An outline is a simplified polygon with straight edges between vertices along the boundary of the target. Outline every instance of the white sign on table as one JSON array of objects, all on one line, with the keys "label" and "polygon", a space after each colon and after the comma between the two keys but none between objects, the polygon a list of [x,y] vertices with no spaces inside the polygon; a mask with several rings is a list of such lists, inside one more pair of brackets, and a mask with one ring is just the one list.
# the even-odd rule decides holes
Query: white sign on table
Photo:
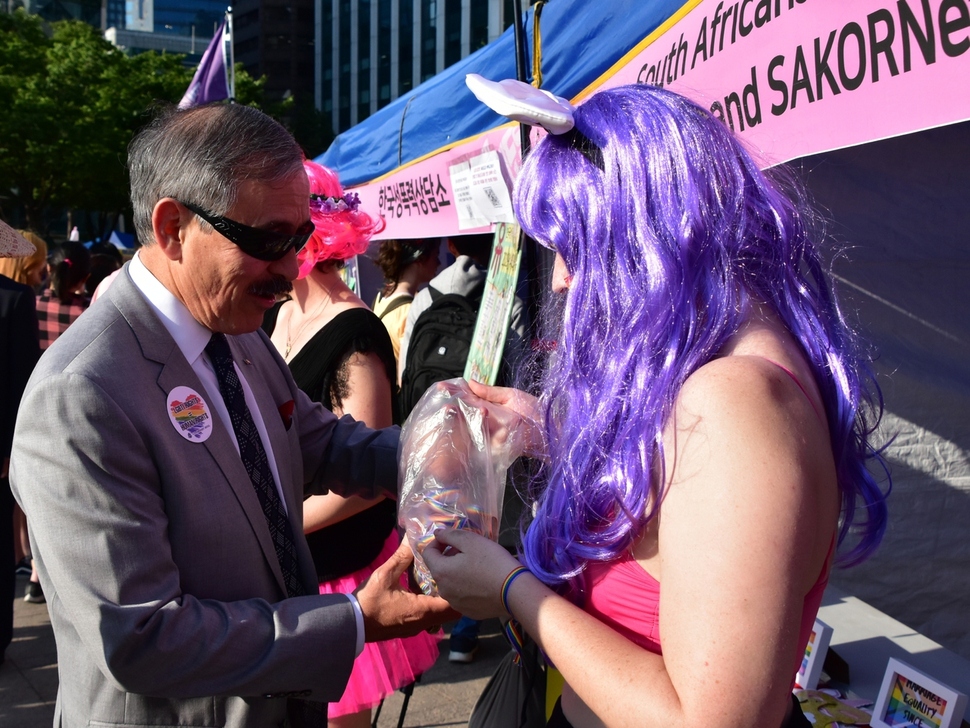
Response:
[{"label": "white sign on table", "polygon": [[874,707],[871,723],[872,728],[959,728],[966,708],[967,696],[938,681],[895,658],[890,658],[879,694]]},{"label": "white sign on table", "polygon": [[802,662],[795,679],[797,687],[809,690],[816,690],[833,632],[832,628],[820,620],[816,619],[806,647]]}]

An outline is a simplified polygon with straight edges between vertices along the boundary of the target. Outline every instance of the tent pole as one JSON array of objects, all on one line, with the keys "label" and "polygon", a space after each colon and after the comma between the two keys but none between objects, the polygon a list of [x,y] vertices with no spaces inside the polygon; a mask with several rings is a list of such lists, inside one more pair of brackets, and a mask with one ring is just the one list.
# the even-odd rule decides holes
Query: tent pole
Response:
[{"label": "tent pole", "polygon": [[228,59],[229,67],[229,76],[230,80],[229,99],[230,103],[235,103],[236,91],[236,83],[234,61],[234,40],[233,17],[233,11],[231,6],[227,7],[226,15],[228,22],[227,26],[229,35],[229,55]]},{"label": "tent pole", "polygon": [[[517,80],[528,84],[527,71],[527,59],[526,38],[521,0],[513,0],[514,26],[516,73]],[[526,125],[520,123],[520,138],[523,160],[529,150],[530,146],[529,131]]]},{"label": "tent pole", "polygon": [[[527,311],[530,345],[539,338],[539,303],[542,298],[542,291],[552,266],[551,256],[544,248],[540,250],[535,241],[522,234],[522,260],[521,275],[525,278],[528,294],[525,302]],[[528,73],[525,24],[526,20],[523,16],[522,7],[522,0],[513,0],[513,11],[515,15],[514,32],[516,59],[516,72],[517,80],[528,84]],[[519,123],[522,158],[524,161],[530,150],[530,131],[528,125]]]}]

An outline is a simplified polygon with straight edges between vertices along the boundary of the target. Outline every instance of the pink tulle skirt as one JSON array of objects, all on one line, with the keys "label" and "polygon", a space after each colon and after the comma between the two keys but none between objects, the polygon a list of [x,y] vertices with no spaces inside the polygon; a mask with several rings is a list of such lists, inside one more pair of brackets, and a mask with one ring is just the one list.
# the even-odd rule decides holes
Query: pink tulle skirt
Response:
[{"label": "pink tulle skirt", "polygon": [[[398,689],[408,685],[435,663],[439,655],[438,641],[444,636],[440,631],[434,635],[423,632],[417,636],[365,644],[362,652],[356,659],[346,688],[340,700],[329,704],[328,717],[333,718],[374,708],[386,697]],[[351,574],[319,585],[320,594],[350,593],[393,554],[400,543],[400,536],[395,532],[391,532],[381,552],[371,564]],[[406,576],[402,576],[402,584],[407,587]]]}]

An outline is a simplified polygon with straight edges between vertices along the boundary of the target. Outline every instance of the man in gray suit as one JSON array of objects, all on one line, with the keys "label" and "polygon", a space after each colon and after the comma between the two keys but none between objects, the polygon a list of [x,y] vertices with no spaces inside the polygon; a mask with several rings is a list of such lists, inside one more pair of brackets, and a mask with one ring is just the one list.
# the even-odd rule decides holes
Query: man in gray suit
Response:
[{"label": "man in gray suit", "polygon": [[411,561],[405,546],[353,595],[318,595],[312,559],[302,536],[302,499],[311,494],[396,495],[397,428],[374,432],[346,417],[339,420],[297,389],[283,360],[258,328],[265,312],[297,275],[296,252],[311,234],[308,187],[299,146],[281,126],[257,110],[235,104],[166,112],[135,137],[129,152],[134,221],[143,247],[102,297],[49,348],[28,384],[16,426],[11,470],[13,489],[29,519],[33,552],[47,600],[58,649],[59,687],[55,726],[267,726],[316,724],[327,701],[339,698],[362,643],[415,633],[452,617],[445,601],[403,591],[399,578]]}]

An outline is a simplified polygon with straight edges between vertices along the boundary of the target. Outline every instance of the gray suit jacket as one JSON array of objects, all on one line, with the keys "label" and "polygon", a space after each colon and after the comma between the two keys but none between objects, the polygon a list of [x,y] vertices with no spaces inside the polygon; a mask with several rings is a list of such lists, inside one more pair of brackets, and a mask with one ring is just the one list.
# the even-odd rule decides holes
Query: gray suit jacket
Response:
[{"label": "gray suit jacket", "polygon": [[[183,355],[124,270],[106,293],[47,350],[28,384],[17,423],[12,460],[13,490],[29,519],[33,552],[47,599],[58,650],[59,687],[55,726],[276,726],[284,720],[289,695],[324,701],[339,699],[354,661],[356,631],[352,605],[343,595],[317,596],[315,569],[304,539],[297,538],[303,580],[311,596],[286,599],[280,568],[258,500],[229,432],[215,416],[213,432],[205,443],[187,441],[176,432],[168,413],[167,394],[180,384],[206,392]],[[266,425],[277,463],[294,534],[301,534],[303,496],[333,491],[368,496],[396,492],[397,428],[374,432],[346,417],[339,420],[296,388],[286,365],[262,332],[228,338],[236,361],[245,372]]]}]

